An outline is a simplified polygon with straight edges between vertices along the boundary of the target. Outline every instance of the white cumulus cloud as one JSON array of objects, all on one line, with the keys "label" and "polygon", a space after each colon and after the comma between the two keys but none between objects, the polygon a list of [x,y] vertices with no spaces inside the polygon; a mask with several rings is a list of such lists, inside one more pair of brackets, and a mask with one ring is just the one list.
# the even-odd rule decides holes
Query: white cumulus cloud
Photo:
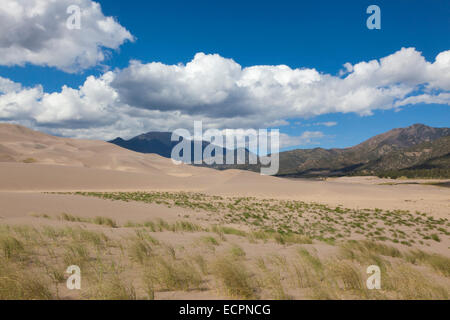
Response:
[{"label": "white cumulus cloud", "polygon": [[[398,109],[404,106],[420,103],[450,104],[450,51],[441,52],[432,62],[426,61],[420,52],[412,48],[404,48],[384,58],[352,64],[347,62],[345,75],[332,75],[308,68],[293,69],[284,65],[243,67],[233,60],[214,54],[198,53],[188,64],[168,65],[159,62],[145,63],[132,60],[127,68],[107,72],[98,77],[89,76],[79,88],[64,87],[58,92],[44,92],[42,86],[26,87],[9,79],[0,77],[0,121],[13,121],[49,132],[72,137],[110,139],[117,136],[128,137],[151,130],[169,131],[179,128],[191,129],[195,120],[203,120],[204,129],[213,128],[275,128],[290,124],[287,120],[339,112],[344,113],[352,112],[362,115],[370,115],[373,111],[383,109]],[[314,143],[322,137],[321,131],[309,131],[298,137],[281,137],[283,146]],[[337,124],[332,121],[315,124],[330,127]]]},{"label": "white cumulus cloud", "polygon": [[[127,40],[134,41],[134,36],[111,17],[105,17],[98,3],[90,0],[2,0],[0,7],[0,65],[12,66],[29,64],[54,67],[69,72],[76,72],[96,65],[104,61],[108,53],[108,49],[115,50]],[[80,7],[80,29],[68,29],[66,22],[70,16],[67,12],[67,8],[72,5]]]},{"label": "white cumulus cloud", "polygon": [[145,64],[133,60],[128,67],[118,72],[112,84],[125,103],[144,109],[165,111],[170,110],[178,110],[182,113],[229,117],[237,116],[258,117],[263,113],[266,120],[280,118],[312,116],[336,112],[354,112],[366,116],[378,109],[388,109],[402,105],[402,101],[413,95],[421,86],[433,96],[432,90],[450,91],[450,51],[441,52],[432,63],[425,60],[421,53],[413,48],[404,48],[382,59],[358,63],[353,65],[346,63],[347,72],[344,77],[321,73],[315,69],[305,68],[293,69],[285,65],[271,66],[253,66],[244,68],[234,61],[217,55],[196,54],[193,60],[185,65],[167,65],[160,63],[151,63]]}]

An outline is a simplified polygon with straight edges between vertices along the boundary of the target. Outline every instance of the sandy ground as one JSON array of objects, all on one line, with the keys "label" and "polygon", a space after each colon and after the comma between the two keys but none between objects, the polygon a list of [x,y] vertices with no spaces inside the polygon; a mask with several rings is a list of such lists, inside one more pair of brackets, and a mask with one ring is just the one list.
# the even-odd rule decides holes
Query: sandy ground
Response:
[{"label": "sandy ground", "polygon": [[17,219],[25,217],[34,212],[43,213],[55,213],[68,212],[88,216],[99,215],[110,216],[120,222],[128,217],[139,219],[147,216],[173,218],[179,214],[179,209],[172,209],[159,206],[134,203],[112,203],[96,199],[88,199],[81,197],[44,194],[49,191],[127,191],[136,190],[159,191],[196,191],[214,195],[237,196],[251,196],[263,198],[288,199],[322,203],[334,206],[339,205],[350,208],[379,208],[389,210],[399,209],[424,212],[438,218],[450,218],[450,188],[416,184],[387,184],[392,180],[373,177],[347,177],[322,180],[291,179],[263,176],[257,173],[237,170],[218,171],[211,169],[186,165],[176,165],[170,160],[154,154],[142,154],[130,151],[102,141],[78,140],[51,136],[16,125],[0,124],[0,215],[4,219]]},{"label": "sandy ground", "polygon": [[[223,172],[202,168],[192,168],[194,172],[190,177],[181,177],[168,174],[163,170],[158,173],[141,173],[122,171],[58,165],[13,163],[0,163],[0,192],[20,192],[27,195],[31,192],[58,191],[85,191],[89,190],[108,191],[144,190],[171,191],[196,191],[211,194],[234,196],[254,196],[263,198],[292,199],[310,202],[316,202],[353,208],[366,208],[397,209],[426,212],[436,217],[449,217],[450,209],[450,188],[413,184],[385,185],[386,180],[373,177],[361,177],[330,179],[326,181],[302,180],[291,180],[273,177],[262,176],[256,173],[233,170]],[[35,205],[39,207],[38,201]]]},{"label": "sandy ground", "polygon": [[366,208],[399,209],[424,211],[437,217],[448,217],[450,213],[450,188],[421,185],[383,185],[389,179],[380,179],[373,177],[346,177],[321,181],[298,179],[286,179],[264,176],[257,173],[235,170],[220,171],[186,165],[176,165],[170,160],[154,154],[141,154],[101,141],[71,139],[51,136],[16,125],[0,124],[0,192],[8,191],[23,192],[98,190],[106,191],[115,190],[155,190],[200,191],[206,193],[233,196],[249,196],[292,199],[317,202],[354,208]]},{"label": "sandy ground", "polygon": [[[373,177],[350,177],[322,180],[288,179],[265,176],[252,172],[233,170],[222,171],[186,165],[175,165],[171,160],[152,154],[142,154],[130,151],[102,141],[79,140],[55,137],[36,132],[20,126],[0,124],[0,224],[23,225],[47,225],[60,226],[78,224],[100,230],[106,228],[90,224],[54,219],[64,213],[87,219],[101,216],[112,219],[122,226],[128,221],[143,222],[160,218],[172,223],[181,219],[198,222],[207,221],[208,212],[204,211],[139,202],[114,201],[76,195],[51,194],[47,192],[92,191],[188,191],[233,197],[249,196],[258,198],[287,199],[321,203],[333,206],[341,205],[347,208],[359,209],[366,208],[397,209],[424,212],[436,218],[450,218],[450,188],[416,184],[404,184],[392,185],[390,180]],[[229,240],[241,245],[250,259],[263,255],[282,253],[289,257],[293,249],[270,242],[254,244],[249,242],[241,242],[240,238],[230,235]],[[186,293],[180,292],[161,292],[156,296],[160,299],[174,299],[178,298],[201,299],[223,298],[213,290]],[[162,232],[155,235],[158,240],[179,246],[196,241],[200,234]],[[429,249],[448,256],[448,240],[433,244]],[[114,239],[132,231],[122,228],[115,228],[105,232]],[[319,256],[328,256],[330,246],[317,243],[313,245]],[[44,214],[52,217],[48,219],[36,217]],[[67,291],[63,297],[72,298]]]},{"label": "sandy ground", "polygon": [[35,214],[47,214],[51,216],[56,216],[62,213],[67,213],[84,218],[92,218],[98,216],[109,217],[122,224],[128,221],[141,222],[148,220],[160,218],[169,221],[174,221],[187,214],[194,214],[199,217],[204,214],[181,208],[173,209],[163,205],[153,204],[148,204],[140,202],[107,201],[96,198],[80,196],[55,194],[46,194],[38,192],[0,192],[0,222],[5,221],[18,223],[32,220],[36,221],[33,216]]}]

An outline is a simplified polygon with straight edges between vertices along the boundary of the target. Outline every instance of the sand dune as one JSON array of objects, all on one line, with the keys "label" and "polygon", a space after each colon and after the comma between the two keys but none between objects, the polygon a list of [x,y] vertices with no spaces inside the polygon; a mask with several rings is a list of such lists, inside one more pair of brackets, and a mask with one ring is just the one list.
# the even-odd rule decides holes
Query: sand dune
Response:
[{"label": "sand dune", "polygon": [[143,154],[134,152],[103,141],[81,140],[51,136],[16,125],[0,124],[0,190],[9,191],[21,191],[128,190],[167,190],[200,191],[212,194],[281,198],[320,202],[335,205],[343,205],[347,207],[417,210],[425,211],[435,215],[448,217],[450,210],[450,189],[419,185],[380,185],[384,180],[372,177],[359,177],[330,179],[326,181],[298,180],[265,176],[252,172],[236,170],[221,171],[182,164],[177,166],[170,160],[154,154]]},{"label": "sand dune", "polygon": [[93,140],[82,140],[65,138],[48,135],[16,125],[6,124],[0,124],[0,161],[5,162],[30,162],[42,164],[51,164],[132,172],[137,172],[149,174],[161,173],[178,176],[182,174],[186,176],[194,174],[200,171],[194,167],[183,165],[174,165],[171,160],[159,156],[155,154],[143,154],[134,152],[103,141]]},{"label": "sand dune", "polygon": [[[106,298],[120,298],[191,299],[230,298],[222,270],[232,265],[232,274],[243,272],[252,295],[230,297],[273,299],[302,299],[315,297],[315,285],[298,288],[298,258],[306,266],[309,260],[298,254],[304,250],[311,252],[328,266],[351,266],[359,284],[365,282],[366,266],[340,256],[340,246],[351,240],[373,239],[374,231],[383,236],[383,242],[406,253],[414,242],[414,248],[441,255],[438,261],[447,261],[449,244],[447,226],[429,216],[448,219],[450,211],[450,188],[416,184],[402,185],[380,184],[388,181],[372,177],[346,177],[325,180],[288,179],[266,176],[253,172],[236,170],[218,171],[213,169],[174,164],[171,160],[152,154],[139,154],[102,141],[78,140],[51,136],[14,125],[0,124],[0,227],[4,239],[18,239],[26,250],[13,252],[19,256],[27,253],[26,264],[18,264],[11,259],[11,270],[22,275],[15,279],[25,279],[31,269],[40,271],[33,274],[60,299]],[[439,271],[426,267],[425,261],[418,267],[405,259],[380,256],[379,261],[389,258],[390,274],[404,272],[396,264],[416,269],[420,277],[411,284],[386,291],[384,298],[410,298],[412,292],[419,298],[443,298],[450,283]],[[57,284],[47,285],[46,278],[53,279],[53,271],[63,273],[72,263],[83,267],[83,290],[75,292],[66,289],[64,278]],[[203,193],[162,193],[116,194],[113,199],[102,199],[90,194],[53,194],[45,191],[92,191],[178,191]],[[339,289],[335,298],[367,298],[368,294]],[[263,261],[274,270],[273,275],[287,272],[275,282],[278,289],[273,291],[272,273],[257,267]],[[385,210],[355,210],[342,216],[337,204],[351,209],[380,208]],[[174,285],[164,272],[168,272],[182,283],[189,283],[187,288]],[[322,292],[335,287],[317,278],[310,283],[320,283]],[[418,220],[412,220],[412,214],[391,214],[394,209],[410,210]],[[306,201],[297,210],[285,199]],[[123,285],[135,289],[135,294],[115,291]],[[280,230],[300,228],[300,232],[282,236]],[[323,267],[332,284],[336,270]],[[345,237],[335,242],[325,242],[324,237]],[[34,292],[29,298],[41,298],[45,292]],[[264,215],[256,215],[260,220],[249,215],[264,210]],[[119,271],[101,266],[122,266]],[[229,228],[228,234],[213,227]],[[108,290],[110,283],[119,283],[112,290]],[[257,240],[254,231],[266,238]],[[148,263],[156,263],[155,267],[145,268]],[[330,206],[315,205],[310,202],[324,203]],[[366,226],[363,233],[357,226]],[[425,277],[434,281],[424,283]],[[95,274],[102,274],[100,282]],[[157,197],[149,201],[144,197]],[[270,233],[267,228],[279,231]]]}]

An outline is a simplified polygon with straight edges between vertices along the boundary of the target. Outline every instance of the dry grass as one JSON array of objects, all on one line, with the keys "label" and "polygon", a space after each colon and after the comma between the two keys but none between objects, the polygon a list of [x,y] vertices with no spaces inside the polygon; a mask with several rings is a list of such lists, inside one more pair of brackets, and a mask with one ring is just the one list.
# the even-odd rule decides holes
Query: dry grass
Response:
[{"label": "dry grass", "polygon": [[212,273],[220,282],[222,290],[225,294],[225,295],[233,298],[250,299],[257,298],[256,289],[255,285],[252,280],[252,276],[243,263],[232,258],[228,257],[220,257],[215,260],[212,265]]},{"label": "dry grass", "polygon": [[409,252],[409,253],[405,255],[406,259],[413,264],[421,263],[422,264],[426,264],[430,266],[437,271],[441,272],[445,277],[450,277],[450,259],[446,257],[436,254],[430,254],[420,250],[414,250]]},{"label": "dry grass", "polygon": [[[187,221],[168,222],[162,219],[137,223],[130,221],[121,227],[112,219],[101,217],[87,219],[65,213],[58,216],[58,223],[64,222],[65,227],[0,226],[0,299],[52,299],[65,298],[65,269],[70,265],[81,266],[83,283],[81,292],[74,294],[77,299],[158,299],[164,292],[183,293],[188,298],[191,291],[208,291],[211,295],[224,298],[258,299],[447,299],[450,286],[450,258],[420,250],[407,250],[399,244],[394,247],[378,241],[320,238],[316,235],[309,235],[306,230],[299,232],[272,230],[261,224],[245,231],[232,227],[215,224],[209,226],[203,221],[202,225]],[[366,270],[369,265],[378,265],[381,269],[381,290],[370,290],[366,288]],[[216,210],[198,198],[195,203],[205,210],[218,213],[220,208]],[[279,210],[278,206],[270,202],[259,205],[268,210]],[[251,200],[236,201],[231,205],[237,208],[243,204],[247,205]],[[192,205],[189,199],[182,198],[182,207]],[[285,202],[283,208],[299,204]],[[52,219],[47,214],[34,216]],[[336,208],[337,215],[346,209]],[[247,220],[238,225],[248,227]],[[253,211],[251,219],[259,220]]]},{"label": "dry grass", "polygon": [[0,236],[0,248],[2,252],[4,259],[8,259],[7,260],[16,258],[16,259],[20,258],[20,256],[23,252],[24,251],[24,247],[21,241],[10,235]]},{"label": "dry grass", "polygon": [[288,300],[293,299],[286,291],[282,281],[283,277],[282,271],[278,268],[270,269],[267,265],[263,258],[257,260],[256,265],[262,272],[258,279],[260,288],[265,288],[270,292],[269,297],[270,299],[279,300]]},{"label": "dry grass", "polygon": [[130,283],[121,278],[119,274],[112,273],[112,275],[108,274],[93,280],[91,285],[86,296],[88,299],[107,300],[137,300],[136,292],[134,286]]},{"label": "dry grass", "polygon": [[23,266],[1,263],[0,261],[0,300],[46,300],[54,298],[49,281],[40,275],[30,274],[30,271]]},{"label": "dry grass", "polygon": [[388,292],[390,298],[399,299],[439,299],[448,300],[449,296],[448,288],[446,288],[437,282],[434,282],[430,279],[422,274],[412,267],[405,264],[399,264],[389,268],[385,275],[383,282],[383,285]]},{"label": "dry grass", "polygon": [[95,224],[108,226],[112,228],[116,228],[118,227],[116,222],[113,220],[112,219],[98,216],[99,217],[95,217],[93,221]]},{"label": "dry grass", "polygon": [[144,279],[148,287],[156,288],[161,291],[167,291],[182,290],[186,291],[200,288],[202,283],[202,276],[198,269],[189,261],[183,259],[179,260],[170,257],[156,256],[148,260],[145,266]]}]

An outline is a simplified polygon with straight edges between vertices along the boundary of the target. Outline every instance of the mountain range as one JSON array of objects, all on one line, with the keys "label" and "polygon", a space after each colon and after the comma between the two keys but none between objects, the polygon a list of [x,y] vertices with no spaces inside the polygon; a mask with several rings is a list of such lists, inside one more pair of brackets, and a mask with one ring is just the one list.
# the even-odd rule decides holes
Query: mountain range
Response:
[{"label": "mountain range", "polygon": [[[365,174],[379,174],[391,170],[403,170],[424,164],[435,159],[448,157],[450,150],[450,128],[433,128],[419,123],[405,128],[397,128],[371,138],[353,147],[340,149],[324,149],[320,148],[310,149],[299,149],[280,153],[280,175],[307,176],[331,176]],[[443,168],[450,168],[450,162],[441,164]]]},{"label": "mountain range", "polygon": [[[170,159],[172,150],[180,141],[171,141],[172,132],[146,132],[148,133],[141,134],[128,140],[125,140],[119,137],[109,142],[121,147],[137,152],[146,153],[154,153]],[[236,160],[238,156],[237,150],[228,150],[228,149],[216,146],[222,153],[224,157],[224,160],[228,152],[233,152]],[[192,151],[191,156],[191,163],[194,163],[194,141],[191,141],[190,146]],[[212,143],[205,141],[201,141],[202,154],[206,147]],[[244,152],[247,160],[249,151],[245,148]],[[215,156],[215,151],[212,151],[212,156]],[[184,155],[181,152],[180,156]]]},{"label": "mountain range", "polygon": [[[450,175],[450,128],[434,128],[419,123],[405,128],[397,128],[375,136],[353,147],[326,149],[322,148],[306,149],[296,149],[279,153],[280,165],[279,176],[302,177],[361,175],[377,174],[382,175],[389,172],[393,175],[403,174],[407,176],[414,172],[418,175],[427,175],[431,172],[446,176]],[[109,142],[125,148],[142,153],[155,153],[165,157],[170,157],[172,147],[178,143],[170,140],[171,132],[149,132],[127,140],[117,138]],[[260,165],[211,165],[217,169],[239,169],[255,171],[260,171]],[[210,143],[203,141],[202,145],[204,149]],[[224,154],[231,151],[224,149]],[[249,153],[246,149],[246,158]]]},{"label": "mountain range", "polygon": [[119,137],[115,139],[107,142],[112,143],[124,148],[134,151],[144,153],[155,153],[160,155],[164,157],[170,158],[172,149],[178,142],[174,141],[171,141],[172,132],[150,132],[141,134],[128,140],[125,140]]}]

